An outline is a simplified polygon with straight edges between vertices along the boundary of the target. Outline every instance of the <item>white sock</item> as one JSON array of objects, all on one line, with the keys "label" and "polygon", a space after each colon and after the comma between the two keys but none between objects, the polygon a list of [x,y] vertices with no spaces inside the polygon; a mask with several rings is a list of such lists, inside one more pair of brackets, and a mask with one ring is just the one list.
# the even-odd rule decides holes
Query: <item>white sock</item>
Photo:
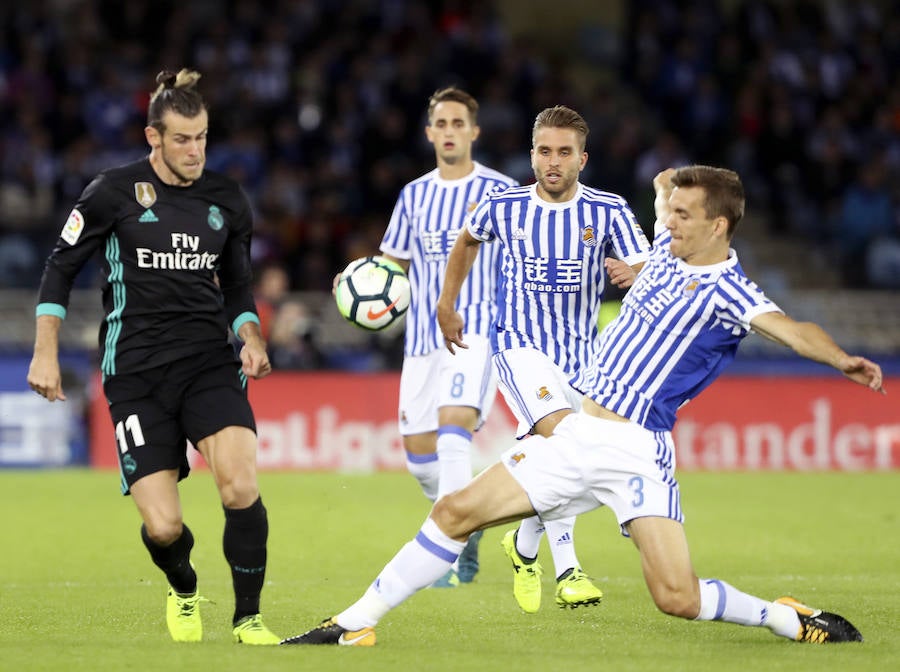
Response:
[{"label": "white sock", "polygon": [[417,479],[426,497],[432,502],[436,501],[438,494],[440,474],[440,468],[437,453],[419,455],[406,451],[406,463],[408,471]]},{"label": "white sock", "polygon": [[801,626],[798,614],[794,609],[786,605],[773,602],[767,603],[767,615],[764,624],[767,627],[776,635],[788,638],[795,641],[800,631]]},{"label": "white sock", "polygon": [[699,579],[701,602],[700,612],[695,620],[718,620],[748,626],[765,626],[771,629],[774,634],[794,639],[799,631],[800,625],[796,612],[786,605],[776,604],[742,592],[725,582],[715,579]]},{"label": "white sock", "polygon": [[340,626],[349,630],[358,630],[364,627],[372,627],[391,609],[397,606],[418,591],[429,586],[443,576],[465,546],[465,542],[456,541],[444,534],[430,516],[422,526],[414,540],[406,543],[388,563],[360,599],[335,617]]},{"label": "white sock", "polygon": [[521,521],[516,534],[516,550],[521,557],[526,560],[537,558],[540,542],[545,530],[545,526],[538,516],[532,516]]},{"label": "white sock", "polygon": [[462,488],[470,482],[472,477],[471,452],[472,434],[462,427],[454,425],[445,425],[438,428],[437,448],[439,471],[439,480],[438,497]]},{"label": "white sock", "polygon": [[553,559],[556,575],[558,577],[570,568],[580,567],[574,548],[574,533],[575,517],[557,520],[547,521],[544,524],[548,541]]},{"label": "white sock", "polygon": [[334,617],[335,621],[342,627],[350,631],[357,631],[365,627],[374,627],[382,617],[390,611],[391,606],[380,597],[373,582],[358,601]]},{"label": "white sock", "polygon": [[[455,425],[441,425],[437,433],[437,450],[439,470],[438,498],[466,486],[472,480],[471,450],[472,434],[462,427]],[[452,569],[458,572],[458,559],[452,564]]]}]

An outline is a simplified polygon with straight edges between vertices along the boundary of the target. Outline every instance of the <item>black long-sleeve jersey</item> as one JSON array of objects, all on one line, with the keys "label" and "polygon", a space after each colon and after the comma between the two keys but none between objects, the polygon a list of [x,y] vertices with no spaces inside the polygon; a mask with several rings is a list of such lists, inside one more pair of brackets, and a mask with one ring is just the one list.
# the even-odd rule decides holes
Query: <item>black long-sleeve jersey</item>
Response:
[{"label": "black long-sleeve jersey", "polygon": [[102,294],[106,315],[100,329],[101,369],[106,376],[139,371],[220,347],[227,341],[229,324],[235,329],[248,320],[258,321],[252,293],[252,273],[249,250],[252,231],[252,217],[248,199],[236,182],[225,176],[208,170],[190,186],[178,187],[161,182],[147,159],[133,163],[101,172],[84,190],[69,217],[45,268],[39,292],[37,315],[54,314],[64,318],[73,281],[90,257],[102,248],[104,280]]}]

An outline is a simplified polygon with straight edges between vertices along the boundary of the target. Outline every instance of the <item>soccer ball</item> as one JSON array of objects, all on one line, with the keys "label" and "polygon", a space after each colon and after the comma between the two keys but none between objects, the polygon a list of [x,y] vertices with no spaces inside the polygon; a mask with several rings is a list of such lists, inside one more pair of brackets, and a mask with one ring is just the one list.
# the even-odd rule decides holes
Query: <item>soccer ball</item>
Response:
[{"label": "soccer ball", "polygon": [[340,314],[351,323],[366,330],[377,331],[384,329],[398,320],[406,311],[410,302],[410,285],[407,276],[399,265],[381,256],[369,256],[352,261],[341,274],[335,290],[335,299]]}]

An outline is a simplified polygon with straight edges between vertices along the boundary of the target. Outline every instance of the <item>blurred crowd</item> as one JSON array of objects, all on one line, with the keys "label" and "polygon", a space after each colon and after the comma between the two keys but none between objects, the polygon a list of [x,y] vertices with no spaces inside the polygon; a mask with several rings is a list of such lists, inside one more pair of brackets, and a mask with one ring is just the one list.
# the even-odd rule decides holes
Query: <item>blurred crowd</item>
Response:
[{"label": "blurred crowd", "polygon": [[[900,2],[865,0],[621,0],[619,23],[601,22],[585,4],[565,40],[545,40],[538,21],[531,32],[511,29],[505,13],[526,11],[523,3],[494,0],[276,0],[264,3],[253,0],[33,0],[0,7],[0,287],[36,287],[44,260],[77,196],[97,171],[144,156],[145,105],[157,71],[187,66],[202,72],[201,89],[212,110],[207,167],[225,172],[242,182],[256,211],[254,262],[262,269],[278,269],[284,291],[330,290],[333,275],[350,259],[376,251],[400,187],[435,165],[423,132],[427,97],[438,87],[457,83],[479,98],[481,132],[475,158],[526,183],[532,181],[528,154],[531,122],[539,109],[563,102],[582,112],[590,126],[588,167],[582,181],[626,196],[647,231],[653,227],[650,180],[661,167],[699,162],[731,166],[744,176],[751,210],[766,214],[770,235],[798,237],[841,269],[847,287],[900,287]],[[286,366],[316,367],[316,355],[299,348],[284,355]],[[303,326],[303,306],[290,306],[283,322]],[[271,325],[275,334],[280,306],[274,304]],[[96,284],[96,277],[83,272],[81,283]]]}]

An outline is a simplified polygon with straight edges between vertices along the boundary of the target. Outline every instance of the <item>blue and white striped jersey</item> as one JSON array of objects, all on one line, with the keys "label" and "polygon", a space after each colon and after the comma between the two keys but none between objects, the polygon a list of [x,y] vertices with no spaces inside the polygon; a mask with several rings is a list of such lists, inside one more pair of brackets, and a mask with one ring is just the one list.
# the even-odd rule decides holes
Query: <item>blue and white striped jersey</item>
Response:
[{"label": "blue and white striped jersey", "polygon": [[[406,318],[405,356],[421,356],[445,345],[436,317],[436,306],[442,287],[449,253],[466,221],[486,193],[518,184],[514,179],[475,162],[475,169],[466,177],[456,180],[441,179],[437,168],[407,184],[400,193],[380,247],[381,251],[394,257],[410,261],[409,273],[412,295]],[[488,336],[493,317],[493,307],[498,259],[498,245],[486,245],[481,248],[470,273],[463,284],[457,302],[457,308],[465,321],[465,333]]]},{"label": "blue and white striped jersey", "polygon": [[480,204],[468,226],[472,236],[484,241],[499,240],[502,247],[497,295],[497,328],[491,336],[495,352],[524,346],[544,353],[567,374],[573,375],[594,360],[598,343],[597,321],[605,279],[604,258],[611,253],[631,265],[646,261],[649,243],[626,202],[620,196],[579,184],[575,197],[566,203],[550,203],[538,197],[536,185],[517,187],[492,195]]},{"label": "blue and white striped jersey", "polygon": [[582,389],[600,405],[653,431],[670,431],[675,423],[677,409],[705,389],[734,358],[739,343],[750,331],[750,321],[758,315],[781,310],[744,273],[733,250],[726,261],[708,266],[691,266],[669,253],[670,233],[665,231],[657,235],[650,258],[624,299],[621,313],[601,334],[599,356],[582,373]]}]

